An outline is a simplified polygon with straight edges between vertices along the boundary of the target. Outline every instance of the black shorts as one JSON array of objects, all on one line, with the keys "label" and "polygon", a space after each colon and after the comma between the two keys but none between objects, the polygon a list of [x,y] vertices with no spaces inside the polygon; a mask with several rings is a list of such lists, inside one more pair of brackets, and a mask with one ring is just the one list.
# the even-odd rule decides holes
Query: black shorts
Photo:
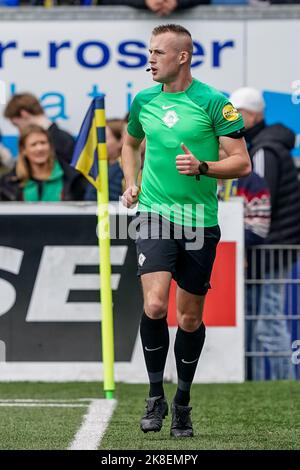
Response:
[{"label": "black shorts", "polygon": [[205,295],[210,287],[210,279],[213,265],[216,253],[216,248],[220,238],[220,229],[218,225],[212,227],[204,228],[199,227],[195,229],[180,226],[169,221],[156,214],[152,213],[141,212],[136,214],[136,241],[138,264],[138,275],[154,272],[164,271],[171,272],[179,287],[190,293],[197,295]]}]

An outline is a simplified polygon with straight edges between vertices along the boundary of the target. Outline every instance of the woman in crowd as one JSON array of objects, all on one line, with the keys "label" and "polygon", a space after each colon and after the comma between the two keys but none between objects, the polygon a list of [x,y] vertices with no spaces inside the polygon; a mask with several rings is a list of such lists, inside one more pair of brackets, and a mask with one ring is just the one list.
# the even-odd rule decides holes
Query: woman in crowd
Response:
[{"label": "woman in crowd", "polygon": [[66,163],[57,161],[52,144],[47,131],[41,127],[36,125],[32,125],[22,131],[19,142],[19,155],[14,169],[9,173],[1,178],[0,183],[0,200],[5,201],[29,201],[31,202],[40,201],[83,200],[85,188],[82,178],[77,172]]}]

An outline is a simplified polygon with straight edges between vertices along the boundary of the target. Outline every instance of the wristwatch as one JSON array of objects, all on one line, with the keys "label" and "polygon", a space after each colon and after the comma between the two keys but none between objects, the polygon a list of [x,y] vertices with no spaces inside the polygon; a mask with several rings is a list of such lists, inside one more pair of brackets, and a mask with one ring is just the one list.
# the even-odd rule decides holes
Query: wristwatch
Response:
[{"label": "wristwatch", "polygon": [[204,161],[200,161],[199,164],[198,169],[199,173],[200,174],[196,175],[196,179],[199,180],[200,180],[200,175],[205,175],[208,171],[209,168],[207,163]]},{"label": "wristwatch", "polygon": [[209,168],[207,162],[203,161],[200,161],[199,164],[198,168],[199,174],[200,175],[205,175],[208,171]]}]

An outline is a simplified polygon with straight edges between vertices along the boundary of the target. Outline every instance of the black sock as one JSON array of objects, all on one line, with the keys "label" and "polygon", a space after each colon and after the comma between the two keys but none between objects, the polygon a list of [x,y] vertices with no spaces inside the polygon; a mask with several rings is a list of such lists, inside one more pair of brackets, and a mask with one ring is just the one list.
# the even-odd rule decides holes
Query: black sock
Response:
[{"label": "black sock", "polygon": [[163,376],[169,345],[169,332],[166,317],[159,319],[151,319],[144,313],[141,319],[140,327],[140,331],[145,361],[150,383],[149,397],[158,396],[164,396],[163,383]]},{"label": "black sock", "polygon": [[174,400],[177,405],[188,406],[190,399],[190,390],[198,362],[203,346],[205,338],[205,325],[202,323],[196,331],[192,332],[187,332],[178,327],[174,347],[176,361],[178,380],[178,386]]}]

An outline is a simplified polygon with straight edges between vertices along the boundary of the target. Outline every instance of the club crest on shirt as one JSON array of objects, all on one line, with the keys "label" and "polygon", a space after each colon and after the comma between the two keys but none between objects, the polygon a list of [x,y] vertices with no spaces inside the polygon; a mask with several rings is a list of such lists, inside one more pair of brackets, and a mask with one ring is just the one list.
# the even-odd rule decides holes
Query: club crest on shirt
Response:
[{"label": "club crest on shirt", "polygon": [[240,116],[239,112],[230,104],[228,104],[224,106],[222,111],[223,115],[224,118],[229,121],[233,121],[237,120]]},{"label": "club crest on shirt", "polygon": [[179,118],[176,112],[177,111],[172,110],[167,112],[162,119],[167,126],[167,127],[172,128],[179,120]]}]

